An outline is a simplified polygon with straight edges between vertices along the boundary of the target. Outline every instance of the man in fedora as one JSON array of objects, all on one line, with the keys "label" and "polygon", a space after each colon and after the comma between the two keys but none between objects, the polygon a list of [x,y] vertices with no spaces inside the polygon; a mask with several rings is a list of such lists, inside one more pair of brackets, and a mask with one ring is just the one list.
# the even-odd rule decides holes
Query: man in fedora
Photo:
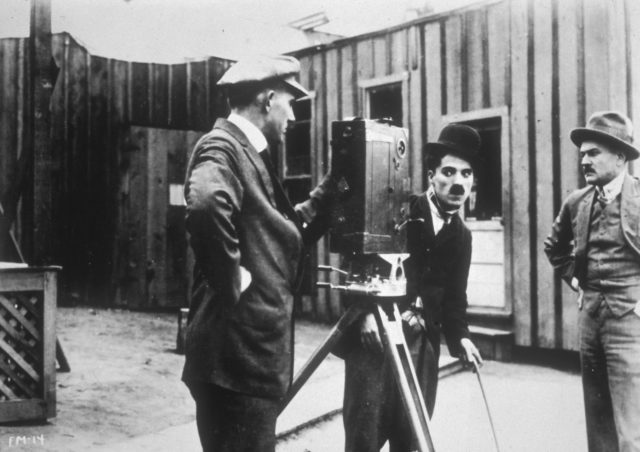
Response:
[{"label": "man in fedora", "polygon": [[[473,165],[480,148],[480,136],[473,128],[460,124],[449,124],[443,128],[437,142],[427,143],[425,165],[429,182],[427,192],[411,196],[409,216],[413,221],[407,223],[407,248],[410,256],[404,263],[407,286],[407,297],[401,309],[407,343],[410,349],[429,415],[433,414],[437,386],[441,331],[445,336],[452,356],[461,356],[464,360],[482,362],[480,354],[470,339],[466,315],[467,303],[466,289],[471,257],[471,233],[458,214],[470,193],[474,178]],[[388,439],[390,450],[396,452],[415,450],[415,442],[388,360],[384,357],[382,344],[373,314],[366,314],[354,326],[357,333],[351,335],[355,342],[344,348],[342,354],[345,360],[345,388],[343,417],[347,452],[378,452]]]},{"label": "man in fedora", "polygon": [[225,119],[218,119],[212,130],[197,143],[189,160],[185,185],[186,223],[195,257],[194,281],[185,340],[185,364],[182,377],[196,402],[196,419],[203,451],[258,451],[273,452],[275,448],[275,426],[281,399],[291,383],[293,358],[292,317],[294,292],[299,284],[305,248],[319,237],[325,229],[327,213],[336,184],[330,176],[311,192],[309,201],[292,207],[272,167],[268,148],[282,142],[288,121],[294,120],[292,102],[309,94],[295,79],[300,69],[299,62],[291,56],[253,58],[239,61],[224,74],[218,85],[226,88],[231,114]]},{"label": "man in fedora", "polygon": [[572,130],[569,138],[579,147],[581,166],[588,186],[572,193],[567,198],[554,222],[551,234],[545,242],[545,250],[550,261],[570,287],[578,293],[581,365],[589,451],[640,451],[640,182],[628,174],[628,162],[637,158],[640,152],[632,143],[632,123],[625,115],[614,111],[595,112],[589,119],[585,127]]}]

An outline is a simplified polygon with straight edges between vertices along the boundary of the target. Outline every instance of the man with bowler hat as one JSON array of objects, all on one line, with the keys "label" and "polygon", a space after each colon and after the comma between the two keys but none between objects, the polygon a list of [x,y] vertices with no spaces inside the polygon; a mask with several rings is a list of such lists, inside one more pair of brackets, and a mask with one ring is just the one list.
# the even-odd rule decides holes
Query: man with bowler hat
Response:
[{"label": "man with bowler hat", "polygon": [[[438,378],[438,362],[440,351],[440,333],[444,333],[451,355],[482,362],[479,352],[470,339],[466,315],[467,303],[466,289],[471,257],[471,233],[458,214],[470,193],[474,177],[472,166],[480,149],[480,137],[476,130],[463,124],[449,124],[443,128],[437,142],[427,143],[425,165],[430,186],[423,194],[411,196],[407,234],[408,259],[404,263],[407,286],[407,295],[404,305],[399,307],[402,313],[405,338],[410,349],[429,415],[433,414]],[[372,312],[363,316],[345,336],[353,342],[342,349],[345,362],[345,388],[343,417],[347,452],[378,452],[388,439],[391,452],[415,451],[415,442],[388,358],[384,354],[379,332]]]},{"label": "man with bowler hat", "polygon": [[581,167],[588,186],[572,192],[564,202],[545,243],[545,250],[550,261],[567,284],[578,293],[580,350],[589,452],[640,452],[640,181],[628,174],[628,162],[637,158],[640,152],[633,144],[632,122],[624,114],[613,111],[595,112],[589,119],[585,127],[572,130],[569,137],[579,148]]},{"label": "man with bowler hat", "polygon": [[299,61],[289,56],[268,57],[264,56],[239,61],[224,74],[217,85],[226,88],[231,114],[225,119],[218,119],[212,130],[198,141],[190,158],[185,185],[186,223],[195,257],[194,281],[185,340],[185,364],[182,377],[196,402],[196,420],[203,451],[258,451],[273,452],[275,448],[275,426],[281,399],[291,383],[293,361],[292,314],[294,293],[300,281],[302,262],[306,246],[318,239],[328,224],[327,213],[336,185],[332,177],[327,177],[310,194],[310,200],[292,207],[272,167],[269,148],[282,142],[288,121],[294,121],[292,102],[309,94],[295,79],[300,69]]}]

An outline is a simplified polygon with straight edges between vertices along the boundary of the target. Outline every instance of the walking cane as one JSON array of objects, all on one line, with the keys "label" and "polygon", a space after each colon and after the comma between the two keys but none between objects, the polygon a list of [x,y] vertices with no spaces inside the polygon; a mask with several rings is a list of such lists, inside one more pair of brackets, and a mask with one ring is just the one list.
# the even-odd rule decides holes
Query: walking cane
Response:
[{"label": "walking cane", "polygon": [[489,420],[492,432],[496,450],[498,452],[500,452],[500,450],[493,421],[486,395],[483,384],[482,382],[478,364],[474,359],[472,359],[473,367],[479,383],[483,398]]}]

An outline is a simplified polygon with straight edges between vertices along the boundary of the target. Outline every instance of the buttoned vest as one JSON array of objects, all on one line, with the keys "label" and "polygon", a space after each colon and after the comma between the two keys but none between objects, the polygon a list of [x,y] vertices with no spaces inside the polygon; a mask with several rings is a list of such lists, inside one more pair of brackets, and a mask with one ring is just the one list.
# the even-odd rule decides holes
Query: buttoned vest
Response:
[{"label": "buttoned vest", "polygon": [[587,258],[587,281],[585,289],[585,308],[590,312],[594,312],[605,302],[615,316],[621,316],[633,309],[640,298],[640,258],[627,244],[621,228],[621,198],[619,194],[611,203],[605,204],[595,199],[590,222]]}]

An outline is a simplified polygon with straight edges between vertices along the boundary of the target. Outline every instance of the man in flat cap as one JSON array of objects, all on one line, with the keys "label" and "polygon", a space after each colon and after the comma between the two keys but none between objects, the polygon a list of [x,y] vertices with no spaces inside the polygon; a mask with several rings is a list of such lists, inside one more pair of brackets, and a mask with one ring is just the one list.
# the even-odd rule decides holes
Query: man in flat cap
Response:
[{"label": "man in flat cap", "polygon": [[551,234],[545,242],[545,250],[550,261],[567,284],[578,293],[581,365],[589,452],[607,451],[640,452],[640,181],[628,174],[628,161],[638,158],[640,152],[632,143],[632,123],[625,115],[614,111],[595,112],[588,120],[586,127],[572,130],[569,138],[579,147],[581,166],[588,186],[569,194],[554,222]]},{"label": "man in flat cap", "polygon": [[291,57],[280,56],[255,58],[237,62],[224,75],[217,84],[226,87],[231,113],[227,119],[218,119],[212,130],[197,143],[189,161],[185,185],[186,223],[195,257],[194,282],[185,340],[186,360],[182,377],[195,399],[198,431],[204,451],[275,451],[275,426],[281,398],[290,386],[293,360],[292,317],[294,292],[299,284],[305,247],[317,240],[325,229],[327,212],[335,185],[333,178],[328,177],[311,193],[308,202],[292,207],[271,165],[268,147],[282,142],[288,121],[294,120],[292,102],[309,94],[295,79],[300,69],[299,62]]},{"label": "man in flat cap", "polygon": [[[466,317],[467,301],[466,290],[471,258],[471,233],[458,214],[470,193],[474,177],[473,166],[481,144],[479,135],[475,129],[462,124],[449,124],[442,129],[438,141],[427,143],[425,165],[429,182],[427,192],[410,196],[409,221],[407,225],[407,250],[410,256],[404,263],[407,285],[407,295],[404,305],[400,306],[407,343],[410,349],[429,415],[433,414],[438,378],[438,363],[440,351],[440,334],[444,333],[451,355],[482,363],[480,353],[471,341]],[[409,452],[417,448],[389,361],[385,357],[374,314],[365,314],[346,335],[346,340],[353,343],[342,345],[341,355],[345,358],[345,389],[343,418],[345,430],[345,451],[350,452],[378,452],[388,439],[391,452]]]}]

